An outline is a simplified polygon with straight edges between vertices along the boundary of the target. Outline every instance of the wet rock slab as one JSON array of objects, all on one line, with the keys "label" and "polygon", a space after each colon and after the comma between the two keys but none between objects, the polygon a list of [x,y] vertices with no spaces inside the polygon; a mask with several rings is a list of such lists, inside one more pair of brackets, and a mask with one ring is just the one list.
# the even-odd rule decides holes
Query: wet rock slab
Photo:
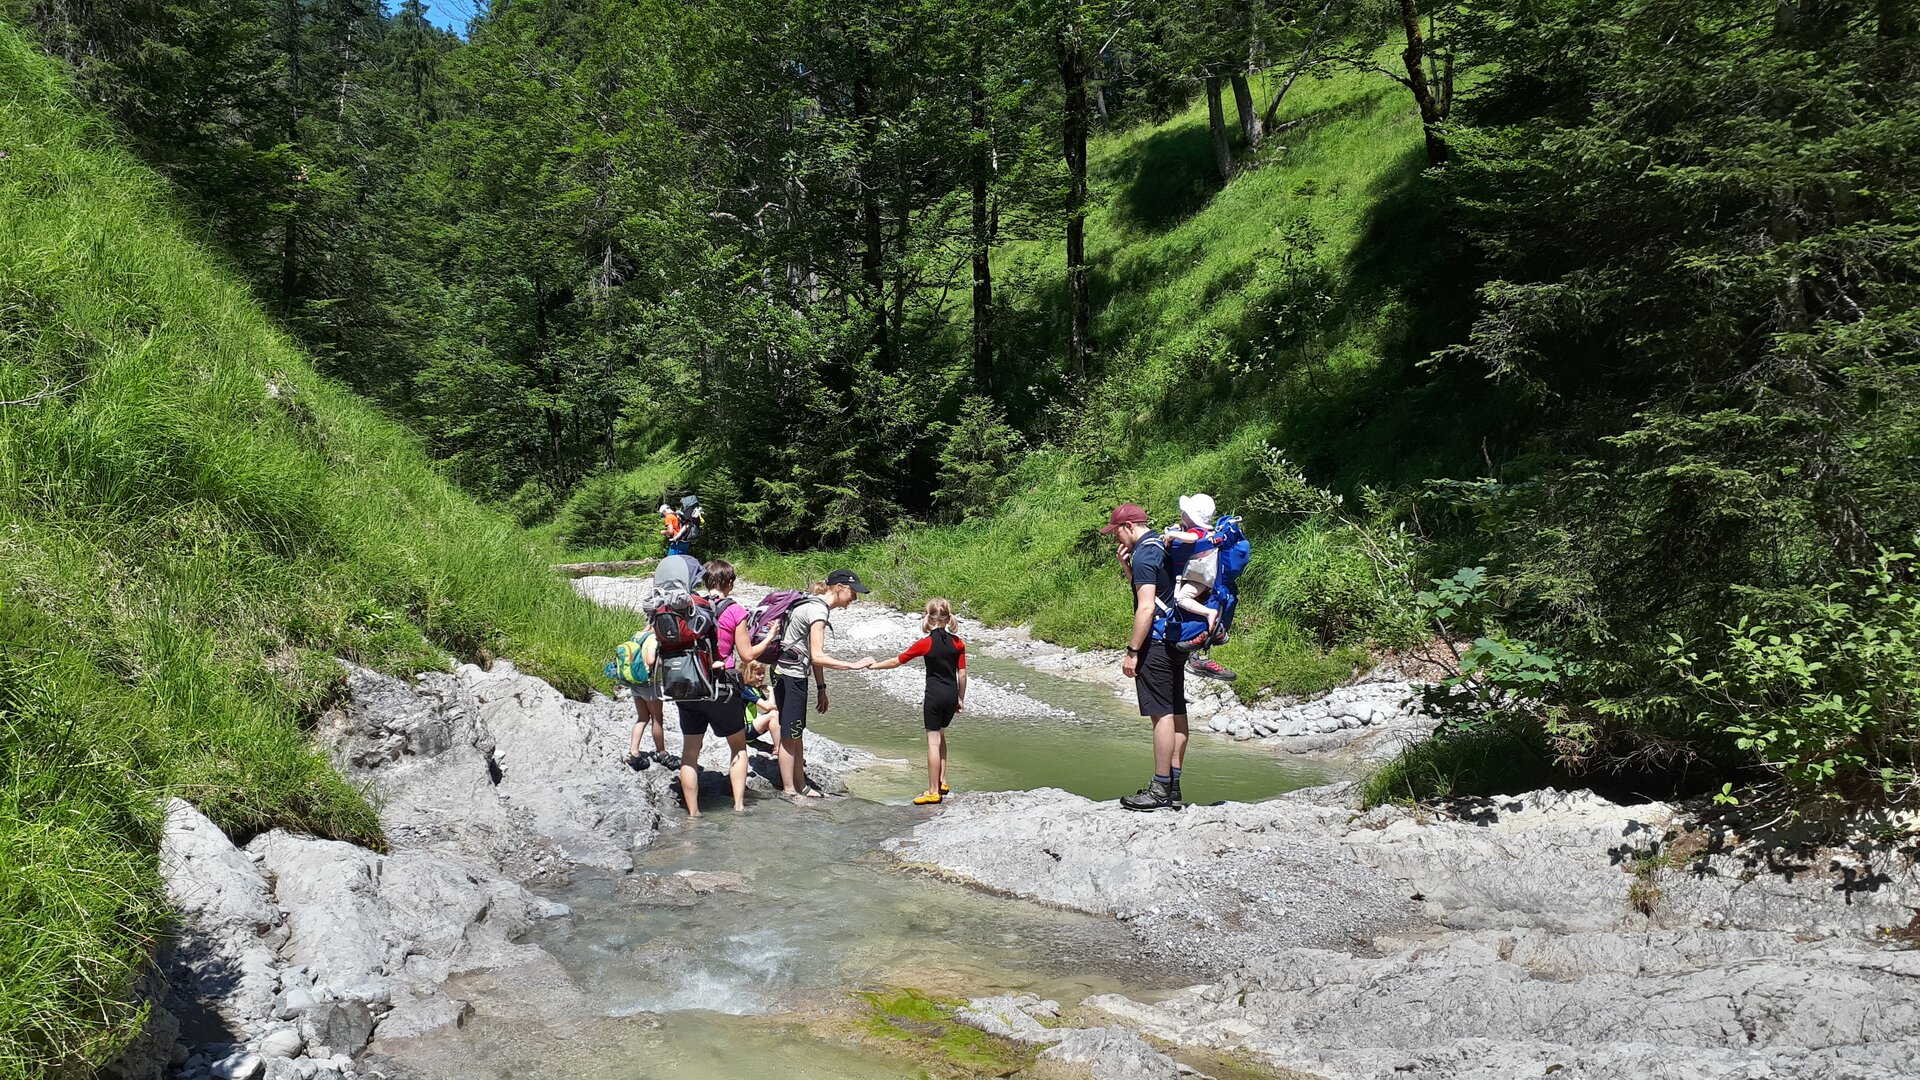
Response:
[{"label": "wet rock slab", "polygon": [[1057,1002],[1026,994],[973,999],[952,1012],[956,1022],[1021,1045],[1047,1047],[1037,1056],[1034,1067],[1027,1075],[1037,1078],[1117,1080],[1171,1080],[1184,1072],[1178,1064],[1130,1029],[1112,1026],[1089,1028],[1056,1026],[1061,1011]]},{"label": "wet rock slab", "polygon": [[[583,994],[549,954],[517,940],[542,920],[567,913],[525,887],[561,882],[582,871],[623,876],[669,815],[679,815],[676,772],[659,766],[637,772],[623,763],[634,707],[602,697],[578,703],[504,662],[404,680],[349,666],[346,699],[322,720],[319,734],[343,774],[372,792],[391,852],[274,831],[240,848],[192,806],[176,799],[169,808],[160,866],[179,922],[173,943],[159,956],[161,984],[148,995],[159,1005],[146,1037],[113,1075],[131,1078],[269,1077],[276,1080],[394,1074],[380,1053],[465,1019],[479,1006],[529,1016],[568,1017],[580,1009]],[[745,886],[735,875],[692,872],[636,882],[632,887],[667,903]],[[814,738],[809,763],[824,787],[844,788],[843,775],[873,760],[871,755]],[[727,750],[716,744],[702,754],[703,765],[724,769]],[[757,754],[755,786],[766,790],[772,759]],[[669,749],[681,748],[669,714]]]},{"label": "wet rock slab", "polygon": [[[1053,792],[961,799],[895,847],[897,857],[988,888],[1125,919],[1149,948],[1198,953],[1219,975],[1153,1005],[1110,994],[1085,1001],[1132,1030],[1188,1047],[1251,1052],[1276,1065],[1329,1077],[1908,1077],[1920,1074],[1920,952],[1889,947],[1881,930],[1905,925],[1920,902],[1920,880],[1905,853],[1872,845],[1803,859],[1669,849],[1682,818],[1667,805],[1620,806],[1588,793],[1547,792],[1459,803],[1445,812],[1384,808],[1360,814],[1332,787],[1255,803],[1138,816]],[[983,1030],[1039,1028],[1028,1009],[1002,1002],[972,1002]],[[1309,897],[1344,909],[1329,934]]]},{"label": "wet rock slab", "polygon": [[949,801],[946,811],[888,846],[896,858],[999,891],[1093,914],[1113,915],[1129,924],[1149,952],[1186,961],[1205,971],[1223,972],[1245,958],[1300,945],[1330,946],[1420,922],[1417,906],[1400,883],[1359,859],[1337,837],[1351,811],[1298,800],[1196,807],[1177,813],[1131,814],[1054,788],[1028,792],[966,794]]}]

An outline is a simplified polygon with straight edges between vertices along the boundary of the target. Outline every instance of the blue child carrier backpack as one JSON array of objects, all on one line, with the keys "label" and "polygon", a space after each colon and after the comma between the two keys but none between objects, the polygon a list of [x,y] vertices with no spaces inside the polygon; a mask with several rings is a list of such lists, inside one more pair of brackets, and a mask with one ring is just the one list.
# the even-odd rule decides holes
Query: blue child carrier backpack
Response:
[{"label": "blue child carrier backpack", "polygon": [[[1215,574],[1205,605],[1220,613],[1216,632],[1223,637],[1229,631],[1237,606],[1237,582],[1250,561],[1250,543],[1244,533],[1239,516],[1223,516],[1216,519],[1212,530],[1195,542],[1171,542],[1166,545],[1168,563],[1173,576],[1178,581],[1195,558],[1212,553],[1215,562]],[[1171,597],[1156,599],[1157,613],[1152,632],[1153,640],[1182,641],[1204,632],[1206,624],[1202,617],[1178,607]]]},{"label": "blue child carrier backpack", "polygon": [[1218,629],[1223,636],[1230,628],[1237,608],[1237,583],[1250,561],[1251,551],[1250,544],[1241,527],[1241,517],[1228,516],[1216,520],[1213,536],[1218,550],[1218,578],[1212,595],[1207,604],[1220,613]]}]

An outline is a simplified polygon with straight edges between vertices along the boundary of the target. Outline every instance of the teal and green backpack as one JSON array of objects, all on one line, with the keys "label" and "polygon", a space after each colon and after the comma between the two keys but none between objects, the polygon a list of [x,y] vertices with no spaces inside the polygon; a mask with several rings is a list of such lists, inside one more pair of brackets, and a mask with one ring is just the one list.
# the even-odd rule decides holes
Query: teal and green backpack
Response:
[{"label": "teal and green backpack", "polygon": [[643,644],[652,636],[650,629],[637,632],[629,641],[622,642],[616,646],[614,660],[606,664],[604,670],[606,675],[620,685],[635,687],[647,685],[651,680],[651,673],[643,658]]}]

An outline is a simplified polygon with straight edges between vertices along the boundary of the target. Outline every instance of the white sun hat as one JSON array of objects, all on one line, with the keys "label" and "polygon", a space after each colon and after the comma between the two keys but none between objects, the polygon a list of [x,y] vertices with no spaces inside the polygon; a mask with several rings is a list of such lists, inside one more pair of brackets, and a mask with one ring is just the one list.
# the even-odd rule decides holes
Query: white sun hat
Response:
[{"label": "white sun hat", "polygon": [[1192,495],[1179,497],[1178,503],[1181,511],[1199,528],[1211,528],[1216,508],[1212,496],[1202,493],[1197,493]]}]

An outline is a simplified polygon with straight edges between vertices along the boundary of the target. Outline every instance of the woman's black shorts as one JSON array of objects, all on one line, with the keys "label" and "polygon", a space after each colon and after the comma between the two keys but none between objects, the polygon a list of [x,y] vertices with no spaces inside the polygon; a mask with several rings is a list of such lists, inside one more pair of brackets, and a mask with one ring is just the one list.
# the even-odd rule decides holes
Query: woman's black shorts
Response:
[{"label": "woman's black shorts", "polygon": [[959,702],[957,687],[931,684],[926,687],[923,705],[923,719],[926,731],[944,730],[951,724],[958,710]]},{"label": "woman's black shorts", "polygon": [[726,738],[745,729],[746,702],[736,695],[731,700],[715,701],[689,701],[676,703],[680,729],[683,736],[703,735],[710,730],[715,737]]},{"label": "woman's black shorts", "polygon": [[1135,679],[1136,693],[1141,716],[1185,715],[1187,708],[1185,693],[1185,659],[1172,642],[1149,642],[1140,654]]},{"label": "woman's black shorts", "polygon": [[781,739],[786,740],[800,739],[807,726],[808,688],[808,678],[776,675],[774,679],[774,698],[779,720]]}]

